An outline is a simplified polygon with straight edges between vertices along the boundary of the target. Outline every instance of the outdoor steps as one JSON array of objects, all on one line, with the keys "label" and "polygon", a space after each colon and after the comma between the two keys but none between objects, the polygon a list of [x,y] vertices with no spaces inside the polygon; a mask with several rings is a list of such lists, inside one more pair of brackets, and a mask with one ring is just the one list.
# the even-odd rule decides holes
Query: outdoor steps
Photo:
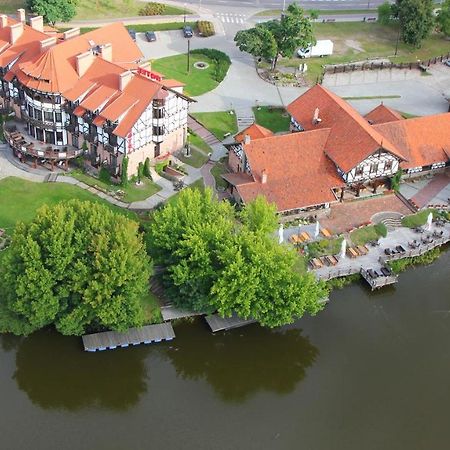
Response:
[{"label": "outdoor steps", "polygon": [[208,130],[199,122],[195,118],[188,114],[188,120],[187,124],[190,129],[196,134],[200,137],[210,146],[212,146],[220,143],[220,141]]}]

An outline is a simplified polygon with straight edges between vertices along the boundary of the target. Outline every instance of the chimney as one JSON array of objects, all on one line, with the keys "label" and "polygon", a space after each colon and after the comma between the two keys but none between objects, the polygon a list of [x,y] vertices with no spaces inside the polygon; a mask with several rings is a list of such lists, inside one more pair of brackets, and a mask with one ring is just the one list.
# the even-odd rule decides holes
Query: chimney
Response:
[{"label": "chimney", "polygon": [[20,38],[23,32],[23,23],[17,23],[15,24],[10,26],[10,43],[13,44]]},{"label": "chimney", "polygon": [[322,121],[319,116],[319,108],[317,107],[314,112],[313,120],[312,122],[314,125],[318,124]]},{"label": "chimney", "polygon": [[119,75],[119,90],[122,91],[123,91],[131,79],[132,79],[133,75],[131,71],[127,71],[120,74]]},{"label": "chimney", "polygon": [[246,145],[250,144],[251,140],[251,139],[250,135],[246,134],[245,133],[244,140],[244,145]]},{"label": "chimney", "polygon": [[79,77],[82,77],[87,71],[91,65],[94,59],[94,54],[90,50],[76,56],[76,67]]},{"label": "chimney", "polygon": [[37,16],[29,19],[30,27],[38,31],[43,32],[44,30],[44,26],[43,17],[41,16]]},{"label": "chimney", "polygon": [[63,33],[63,39],[66,40],[80,35],[80,28],[73,28],[68,30]]},{"label": "chimney", "polygon": [[21,8],[22,9],[18,9],[17,12],[18,20],[22,23],[24,24],[26,20],[26,18],[25,9]]},{"label": "chimney", "polygon": [[1,16],[0,14],[0,27],[3,28],[7,27],[8,23],[8,19],[7,15],[2,14]]},{"label": "chimney", "polygon": [[112,61],[112,44],[110,43],[106,43],[108,44],[105,44],[100,47],[100,54],[103,59],[107,61]]},{"label": "chimney", "polygon": [[45,51],[49,48],[57,44],[57,38],[55,37],[50,37],[41,41],[40,42],[40,46],[41,52]]},{"label": "chimney", "polygon": [[261,173],[261,182],[262,184],[266,184],[267,182],[268,175],[266,169],[263,169]]}]

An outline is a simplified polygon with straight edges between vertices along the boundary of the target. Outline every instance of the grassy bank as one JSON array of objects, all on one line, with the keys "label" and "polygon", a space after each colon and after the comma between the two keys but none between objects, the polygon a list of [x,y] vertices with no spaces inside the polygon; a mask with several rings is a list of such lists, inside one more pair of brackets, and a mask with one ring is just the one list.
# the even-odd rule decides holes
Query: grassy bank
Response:
[{"label": "grassy bank", "polygon": [[238,130],[237,123],[236,114],[231,114],[227,111],[223,111],[221,112],[195,113],[191,115],[220,140],[223,140],[226,133],[236,134]]},{"label": "grassy bank", "polygon": [[112,205],[87,191],[77,187],[63,183],[36,183],[24,180],[14,177],[9,177],[4,179],[0,180],[0,228],[7,228],[9,232],[15,225],[17,221],[30,222],[34,217],[38,208],[45,204],[52,205],[75,198],[84,201],[91,201],[105,204],[114,211],[134,219],[138,218],[131,212]]},{"label": "grassy bank", "polygon": [[274,133],[278,132],[289,131],[290,119],[284,108],[273,107],[269,106],[262,106],[260,107],[254,107],[253,110],[255,117],[256,123],[274,132]]},{"label": "grassy bank", "polygon": [[350,233],[350,238],[354,245],[363,245],[371,241],[376,241],[381,237],[385,237],[387,234],[387,227],[383,224],[378,224],[376,225],[363,227],[359,229],[355,230]]},{"label": "grassy bank", "polygon": [[196,149],[191,146],[191,155],[188,157],[184,156],[184,150],[179,153],[177,157],[184,163],[194,167],[197,168],[201,168],[208,160],[208,155],[203,152]]},{"label": "grassy bank", "polygon": [[399,273],[405,270],[409,267],[417,265],[423,265],[430,264],[437,259],[440,255],[441,251],[440,247],[437,247],[419,256],[410,258],[406,258],[388,262],[389,267],[391,268],[394,273]]}]

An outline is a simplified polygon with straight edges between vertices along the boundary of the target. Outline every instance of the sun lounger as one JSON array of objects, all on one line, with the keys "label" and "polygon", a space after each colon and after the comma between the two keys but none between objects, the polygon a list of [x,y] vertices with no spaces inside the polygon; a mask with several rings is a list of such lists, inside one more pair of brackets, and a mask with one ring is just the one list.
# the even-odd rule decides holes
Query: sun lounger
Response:
[{"label": "sun lounger", "polygon": [[321,231],[322,235],[326,237],[331,237],[331,233],[326,228],[322,228]]},{"label": "sun lounger", "polygon": [[385,267],[383,267],[380,269],[382,274],[384,275],[382,276],[389,276],[391,275],[391,271],[387,268]]},{"label": "sun lounger", "polygon": [[364,246],[362,245],[358,245],[356,248],[360,255],[366,255],[368,253],[368,249]]},{"label": "sun lounger", "polygon": [[406,252],[405,248],[401,245],[397,245],[399,246],[396,246],[396,250],[400,253],[402,253]]},{"label": "sun lounger", "polygon": [[359,256],[357,252],[354,248],[350,247],[348,248],[347,249],[347,255],[351,258],[355,258]]}]

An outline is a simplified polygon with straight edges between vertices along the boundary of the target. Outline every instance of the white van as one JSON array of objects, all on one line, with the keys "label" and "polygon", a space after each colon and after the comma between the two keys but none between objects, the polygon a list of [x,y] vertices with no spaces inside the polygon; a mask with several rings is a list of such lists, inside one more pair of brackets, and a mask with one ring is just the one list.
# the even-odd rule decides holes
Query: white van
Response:
[{"label": "white van", "polygon": [[331,40],[318,40],[314,46],[311,45],[305,49],[298,49],[297,54],[300,58],[319,57],[328,56],[333,54],[333,49],[334,45]]}]

